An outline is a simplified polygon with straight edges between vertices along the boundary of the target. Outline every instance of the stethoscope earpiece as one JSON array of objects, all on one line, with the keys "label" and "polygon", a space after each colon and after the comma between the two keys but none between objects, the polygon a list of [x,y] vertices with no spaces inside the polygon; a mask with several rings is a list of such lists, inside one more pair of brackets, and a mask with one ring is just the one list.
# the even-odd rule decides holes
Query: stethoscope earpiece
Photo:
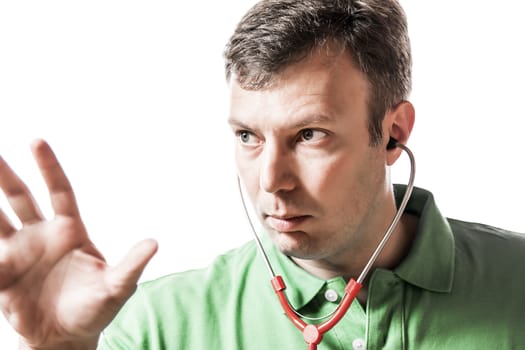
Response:
[{"label": "stethoscope earpiece", "polygon": [[391,137],[390,138],[386,148],[387,150],[391,150],[397,147],[398,142],[395,138]]}]

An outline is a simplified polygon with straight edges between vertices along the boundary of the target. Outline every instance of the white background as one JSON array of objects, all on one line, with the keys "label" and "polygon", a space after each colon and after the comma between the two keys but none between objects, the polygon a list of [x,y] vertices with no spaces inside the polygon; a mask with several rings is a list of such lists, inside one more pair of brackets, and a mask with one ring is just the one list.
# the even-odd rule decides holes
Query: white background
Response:
[{"label": "white background", "polygon": [[[138,240],[151,236],[159,241],[160,249],[141,280],[151,279],[175,271],[205,266],[216,255],[251,239],[249,227],[241,209],[236,188],[231,136],[227,124],[227,89],[223,75],[222,49],[241,15],[253,4],[254,0],[181,2],[169,1],[5,1],[0,4],[0,152],[30,185],[47,213],[51,215],[45,189],[30,155],[29,144],[36,137],[46,138],[55,149],[75,188],[85,221],[94,241],[113,264]],[[414,82],[412,98],[418,115],[410,145],[418,160],[417,185],[432,190],[442,211],[447,216],[494,225],[525,233],[523,150],[525,57],[523,34],[525,30],[518,1],[463,0],[454,2],[405,0],[403,4],[408,15],[414,58]],[[16,336],[2,318],[0,322],[1,349],[15,349]],[[403,163],[393,169],[395,181],[405,183],[407,163]],[[5,200],[1,198],[0,205],[7,210]]]}]

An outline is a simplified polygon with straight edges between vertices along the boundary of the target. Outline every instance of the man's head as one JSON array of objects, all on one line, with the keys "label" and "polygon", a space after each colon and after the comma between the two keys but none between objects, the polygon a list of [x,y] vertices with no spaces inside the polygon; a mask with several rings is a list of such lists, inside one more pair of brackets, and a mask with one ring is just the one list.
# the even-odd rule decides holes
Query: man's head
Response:
[{"label": "man's head", "polygon": [[264,0],[254,6],[242,19],[226,47],[225,54],[227,79],[235,78],[243,88],[252,90],[265,89],[275,81],[286,67],[303,59],[316,50],[321,50],[328,45],[347,52],[355,65],[365,76],[370,84],[368,107],[369,113],[370,145],[378,145],[382,140],[381,123],[385,113],[391,107],[408,98],[411,87],[411,56],[406,19],[403,11],[397,0]]},{"label": "man's head", "polygon": [[230,81],[231,97],[230,124],[237,138],[236,155],[238,170],[259,218],[274,242],[281,251],[302,261],[327,261],[341,265],[351,257],[353,261],[361,259],[358,255],[368,255],[394,214],[395,208],[388,168],[400,155],[400,149],[387,150],[388,136],[406,142],[413,124],[413,107],[405,100],[410,84],[410,60],[404,15],[396,3],[385,0],[353,1],[288,0],[262,1],[242,19],[226,50],[227,72]]}]

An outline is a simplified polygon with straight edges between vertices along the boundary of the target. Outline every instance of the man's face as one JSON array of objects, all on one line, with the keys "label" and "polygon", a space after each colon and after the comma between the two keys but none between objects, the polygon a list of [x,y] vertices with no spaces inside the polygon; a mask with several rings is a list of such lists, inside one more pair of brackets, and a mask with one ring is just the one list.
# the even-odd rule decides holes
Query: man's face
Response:
[{"label": "man's face", "polygon": [[[320,50],[304,60],[285,69],[270,88],[257,91],[244,90],[232,77],[230,124],[236,136],[236,160],[239,173],[260,220],[275,244],[284,254],[303,259],[338,259],[369,244],[366,239],[370,231],[384,228],[377,221],[385,210],[389,190],[386,178],[384,147],[369,147],[367,101],[369,85],[363,74],[353,66],[347,53],[328,57],[324,51]],[[379,232],[373,232],[374,238]]]}]

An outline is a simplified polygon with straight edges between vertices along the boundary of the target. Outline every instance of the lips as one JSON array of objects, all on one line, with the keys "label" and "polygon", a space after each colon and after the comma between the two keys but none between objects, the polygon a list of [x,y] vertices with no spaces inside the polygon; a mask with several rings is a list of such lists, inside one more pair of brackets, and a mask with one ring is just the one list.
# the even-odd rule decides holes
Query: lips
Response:
[{"label": "lips", "polygon": [[269,215],[266,217],[266,221],[270,227],[279,232],[285,233],[290,232],[299,231],[300,226],[310,217],[306,215],[294,216],[281,216]]}]

